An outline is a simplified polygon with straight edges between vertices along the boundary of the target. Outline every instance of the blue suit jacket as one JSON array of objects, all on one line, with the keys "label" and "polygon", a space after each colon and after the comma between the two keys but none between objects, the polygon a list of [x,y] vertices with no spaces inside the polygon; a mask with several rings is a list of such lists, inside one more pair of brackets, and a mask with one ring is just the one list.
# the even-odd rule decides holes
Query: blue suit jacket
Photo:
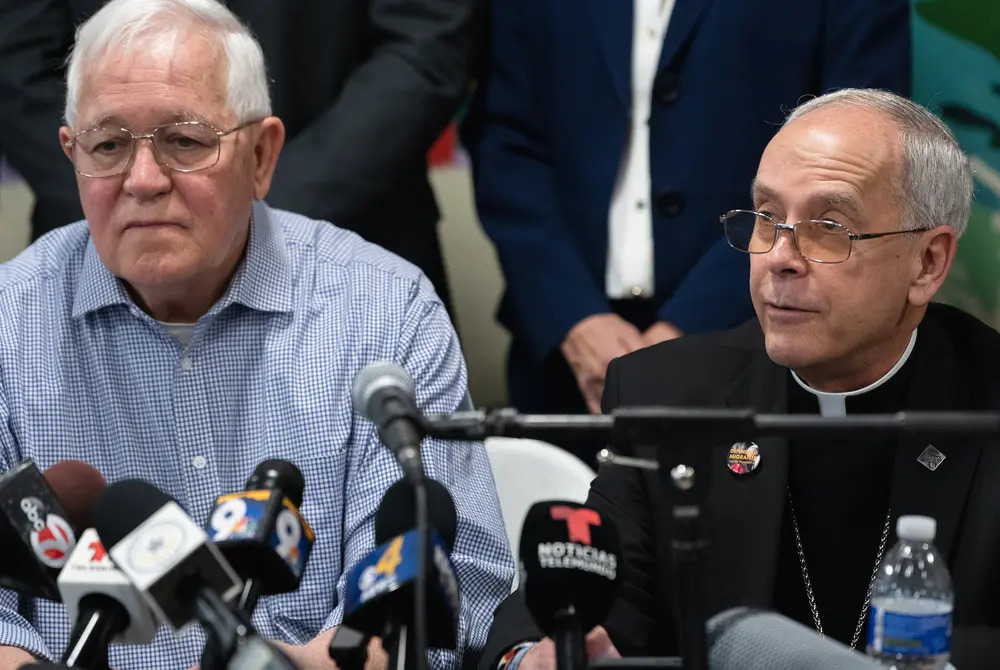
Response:
[{"label": "blue suit jacket", "polygon": [[[727,247],[718,218],[726,210],[750,206],[749,187],[763,148],[801,97],[843,87],[877,87],[909,94],[910,52],[908,0],[676,0],[661,54],[650,117],[655,289],[660,318],[690,333],[731,327],[752,316],[748,287],[748,257]],[[589,315],[609,311],[605,285],[609,205],[629,127],[633,4],[631,0],[492,0],[489,61],[465,134],[472,158],[478,214],[496,248],[508,283],[499,318],[539,361],[555,349],[573,325]]]}]

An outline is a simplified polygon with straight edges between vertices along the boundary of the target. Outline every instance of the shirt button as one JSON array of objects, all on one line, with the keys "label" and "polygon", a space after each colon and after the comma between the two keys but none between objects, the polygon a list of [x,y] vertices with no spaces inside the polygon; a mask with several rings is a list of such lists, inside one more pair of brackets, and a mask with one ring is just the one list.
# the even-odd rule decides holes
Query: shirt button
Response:
[{"label": "shirt button", "polygon": [[641,296],[643,291],[641,287],[639,286],[633,286],[631,289],[631,293],[633,297],[639,297]]},{"label": "shirt button", "polygon": [[207,460],[204,456],[200,455],[195,455],[192,460],[192,465],[194,468],[199,470],[204,469],[207,465]]},{"label": "shirt button", "polygon": [[186,371],[192,370],[194,366],[193,362],[190,357],[184,356],[186,357],[181,358],[180,364],[182,369]]}]

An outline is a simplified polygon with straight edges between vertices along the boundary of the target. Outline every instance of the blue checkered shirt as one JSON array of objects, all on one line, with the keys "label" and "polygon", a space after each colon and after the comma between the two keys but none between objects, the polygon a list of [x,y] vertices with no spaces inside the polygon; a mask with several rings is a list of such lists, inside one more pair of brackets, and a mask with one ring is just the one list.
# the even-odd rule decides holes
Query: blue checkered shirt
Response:
[{"label": "blue checkered shirt", "polygon": [[[427,412],[453,412],[466,394],[467,378],[461,350],[446,312],[427,279],[412,265],[340,228],[255,203],[246,255],[223,297],[197,323],[186,347],[133,303],[119,281],[102,265],[83,221],[52,232],[0,268],[0,470],[28,457],[45,469],[61,459],[81,459],[95,466],[109,481],[144,478],[174,496],[198,523],[203,525],[217,495],[240,490],[258,462],[270,458],[285,458],[301,468],[306,484],[302,513],[318,535],[301,586],[295,593],[262,598],[252,620],[262,636],[301,644],[341,621],[346,569],[374,549],[374,514],[384,490],[402,475],[391,454],[379,443],[372,425],[354,414],[350,398],[353,378],[369,362],[393,359],[416,379],[418,404]],[[423,454],[427,474],[448,486],[458,510],[458,531],[453,553],[462,599],[458,653],[431,652],[436,667],[457,667],[465,650],[483,648],[495,606],[508,592],[514,569],[483,444],[426,441]],[[16,645],[40,656],[59,657],[68,641],[70,625],[62,604],[24,598],[0,589],[0,645]],[[204,637],[196,625],[180,638],[163,628],[150,646],[112,646],[111,667],[145,669],[189,668],[200,660]]]}]

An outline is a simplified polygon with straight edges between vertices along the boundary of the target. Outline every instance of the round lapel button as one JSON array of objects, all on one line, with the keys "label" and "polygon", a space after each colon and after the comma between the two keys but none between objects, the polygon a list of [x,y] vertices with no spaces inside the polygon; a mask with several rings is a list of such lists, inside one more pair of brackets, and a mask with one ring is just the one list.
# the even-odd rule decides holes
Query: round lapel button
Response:
[{"label": "round lapel button", "polygon": [[760,468],[761,460],[760,453],[758,445],[750,441],[734,443],[729,450],[727,458],[727,467],[733,473],[740,476],[752,474]]}]

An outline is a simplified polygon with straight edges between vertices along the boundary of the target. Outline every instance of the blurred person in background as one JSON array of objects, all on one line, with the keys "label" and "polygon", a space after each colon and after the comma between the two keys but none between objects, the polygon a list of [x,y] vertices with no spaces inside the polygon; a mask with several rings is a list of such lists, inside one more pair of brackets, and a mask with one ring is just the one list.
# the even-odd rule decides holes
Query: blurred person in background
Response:
[{"label": "blurred person in background", "polygon": [[[909,8],[907,0],[804,2],[796,0],[659,0],[607,1],[507,0],[492,2],[487,67],[464,135],[473,160],[477,210],[486,232],[496,246],[507,284],[498,317],[512,335],[508,367],[511,402],[521,411],[563,413],[598,412],[609,360],[665,339],[735,326],[751,316],[747,258],[728,249],[718,218],[719,212],[748,204],[750,181],[763,148],[801,97],[841,87],[874,87],[908,95],[910,72]],[[599,445],[568,445],[589,461]]]},{"label": "blurred person in background", "polygon": [[[457,111],[468,81],[468,54],[473,35],[475,0],[406,0],[270,2],[231,0],[223,3],[251,28],[264,50],[275,114],[283,120],[288,136],[268,199],[270,205],[343,226],[416,264],[426,273],[447,306],[449,295],[437,232],[438,210],[427,177],[426,153]],[[63,121],[63,64],[73,40],[75,28],[105,4],[100,0],[52,3],[47,0],[0,0],[0,134],[9,162],[23,175],[36,197],[32,221],[33,240],[52,229],[83,218],[71,168],[60,150],[57,133]],[[150,0],[151,13],[161,4]]]}]

